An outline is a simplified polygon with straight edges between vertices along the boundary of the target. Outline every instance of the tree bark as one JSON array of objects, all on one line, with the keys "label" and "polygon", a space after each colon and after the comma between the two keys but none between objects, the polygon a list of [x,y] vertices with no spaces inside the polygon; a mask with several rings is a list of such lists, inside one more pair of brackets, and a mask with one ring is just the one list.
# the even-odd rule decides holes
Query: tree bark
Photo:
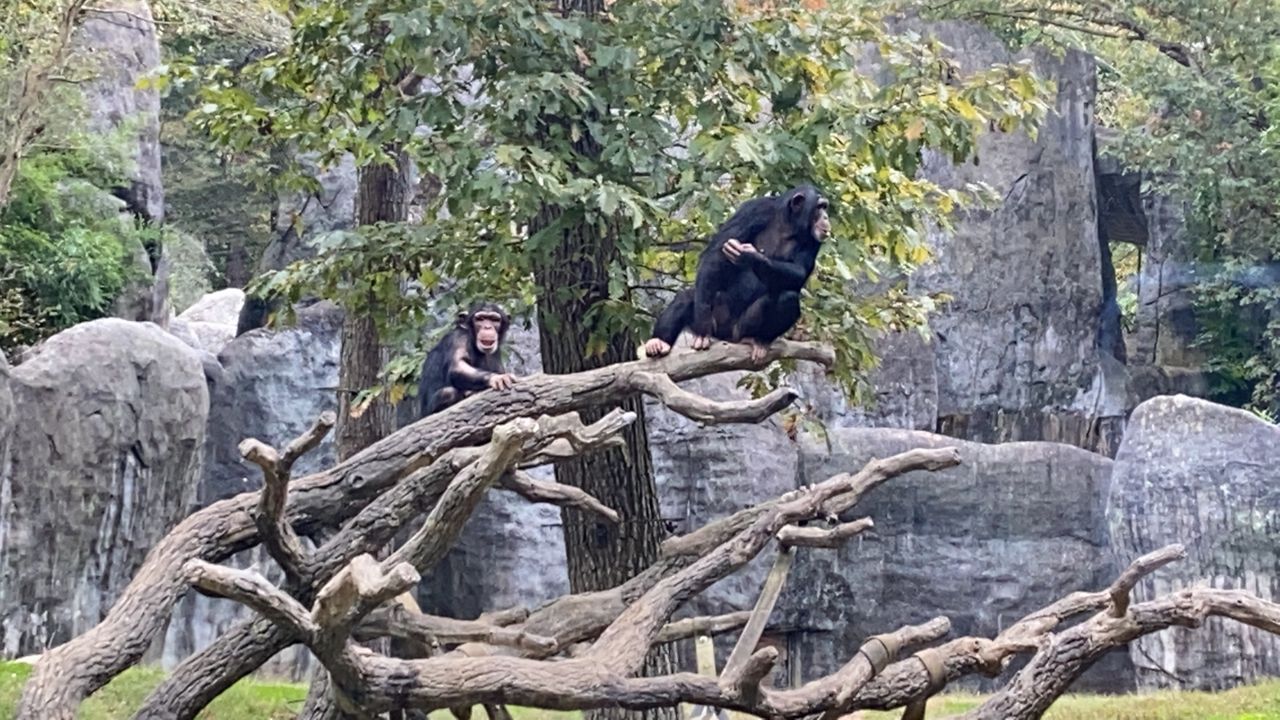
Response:
[{"label": "tree bark", "polygon": [[[659,509],[643,401],[635,397],[623,401],[621,408],[637,414],[637,421],[625,430],[626,445],[559,464],[555,470],[557,482],[582,489],[623,516],[621,523],[613,524],[574,508],[561,510],[570,586],[574,593],[616,587],[655,563],[665,532]],[[538,312],[543,371],[556,374],[579,372],[634,359],[639,340],[628,331],[610,337],[602,354],[591,356],[586,353],[590,333],[586,317],[589,310],[609,297],[609,270],[620,257],[614,223],[601,232],[595,224],[583,223],[565,228],[547,262],[535,271],[540,292]],[[597,720],[624,720],[632,718],[675,720],[678,716],[675,707],[638,713],[620,709],[593,710],[588,716]],[[655,645],[645,665],[644,675],[669,674],[675,670],[675,657],[669,645]],[[604,0],[557,0],[560,12],[596,15],[604,10]],[[602,147],[588,133],[573,148],[584,158],[598,157]],[[545,208],[530,230],[536,232],[556,221],[559,214],[555,208]],[[583,413],[584,422],[595,422],[602,413],[593,409]]]},{"label": "tree bark", "polygon": [[[347,313],[344,319],[341,345],[339,407],[336,441],[339,459],[344,460],[389,434],[395,428],[392,407],[381,398],[370,404],[359,417],[351,417],[352,402],[358,392],[377,383],[378,375],[386,360],[386,350],[379,339],[372,308],[367,308],[365,313]],[[356,207],[357,221],[360,226],[407,221],[410,196],[409,168],[407,157],[396,151],[394,164],[371,165],[360,169]]]}]

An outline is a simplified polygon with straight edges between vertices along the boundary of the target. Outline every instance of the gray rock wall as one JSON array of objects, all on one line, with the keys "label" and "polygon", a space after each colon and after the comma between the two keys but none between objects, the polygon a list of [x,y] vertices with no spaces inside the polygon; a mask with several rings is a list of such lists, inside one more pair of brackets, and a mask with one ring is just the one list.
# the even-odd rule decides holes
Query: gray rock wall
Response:
[{"label": "gray rock wall", "polygon": [[4,422],[4,391],[0,389],[0,427],[10,426],[8,451],[0,459],[0,649],[5,658],[37,653],[95,626],[128,582],[151,546],[191,509],[197,484],[209,402],[200,360],[193,350],[152,324],[105,319],[78,325],[49,339],[34,357],[9,371],[8,385],[17,414],[10,423]]},{"label": "gray rock wall", "polygon": [[[1182,396],[1150,399],[1135,410],[1117,457],[1107,513],[1118,562],[1126,563],[1143,554],[1172,543],[1183,543],[1189,558],[1161,569],[1138,586],[1134,598],[1139,601],[1196,584],[1248,590],[1269,601],[1280,597],[1280,429],[1244,411]],[[1182,679],[1184,688],[1222,689],[1280,674],[1280,637],[1230,621],[1211,619],[1200,629],[1173,629],[1142,638],[1133,645],[1133,661],[1141,687],[1176,686],[1168,674]]]},{"label": "gray rock wall", "polygon": [[77,35],[77,44],[93,65],[94,79],[82,85],[90,126],[95,132],[108,133],[127,127],[136,138],[136,151],[133,155],[131,200],[136,209],[158,223],[164,217],[164,192],[161,177],[161,155],[159,137],[160,98],[158,89],[138,87],[138,82],[160,66],[160,47],[148,0],[111,0],[93,5]]},{"label": "gray rock wall", "polygon": [[[138,86],[140,82],[160,67],[160,45],[148,0],[111,0],[94,5],[79,28],[75,41],[77,50],[92,70],[92,79],[81,85],[89,131],[112,136],[123,131],[125,141],[131,145],[128,155],[130,166],[122,169],[129,180],[126,187],[119,188],[132,213],[157,224],[164,220],[164,188],[161,175],[160,118],[160,100],[158,88]],[[133,265],[143,276],[125,288],[115,302],[113,314],[121,318],[153,322],[165,328],[169,320],[168,280],[170,260],[163,247],[144,248],[140,243],[129,249]]]},{"label": "gray rock wall", "polygon": [[[930,322],[936,336],[939,426],[968,438],[977,424],[962,420],[972,414],[1019,413],[1027,417],[1007,425],[1011,431],[991,440],[1042,439],[1084,444],[1068,424],[1051,418],[1071,411],[1089,413],[1083,396],[1097,376],[1096,336],[1101,298],[1101,265],[1097,236],[1093,156],[1095,65],[1090,56],[1070,51],[1059,59],[1043,52],[1033,55],[1036,73],[1058,84],[1051,111],[1034,140],[1024,133],[986,134],[980,139],[976,161],[957,167],[941,157],[927,156],[926,175],[946,186],[959,187],[970,182],[986,182],[1002,199],[996,208],[967,211],[951,233],[930,233],[936,259],[911,278],[911,289],[922,292],[948,292],[955,300]],[[1016,60],[993,34],[960,23],[939,23],[928,30],[952,48],[966,72]]]}]

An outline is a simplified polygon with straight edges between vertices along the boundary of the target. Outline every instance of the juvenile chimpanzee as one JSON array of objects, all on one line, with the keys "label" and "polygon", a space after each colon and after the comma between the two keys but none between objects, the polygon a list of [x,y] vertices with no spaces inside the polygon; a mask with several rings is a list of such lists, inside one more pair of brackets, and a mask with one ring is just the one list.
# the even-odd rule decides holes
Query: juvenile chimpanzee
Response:
[{"label": "juvenile chimpanzee", "polygon": [[487,388],[501,390],[511,387],[515,379],[503,370],[500,355],[500,350],[510,323],[509,316],[495,304],[482,302],[473,305],[469,311],[458,314],[455,326],[428,354],[422,369],[419,396],[419,412],[422,417],[438,412],[470,395]]},{"label": "juvenile chimpanzee", "polygon": [[694,335],[692,346],[699,351],[709,348],[712,338],[734,342],[748,342],[752,347],[751,357],[756,363],[763,359],[770,343],[787,332],[800,318],[800,291],[814,269],[821,242],[830,231],[827,200],[811,185],[798,186],[781,196],[767,196],[747,201],[720,227],[700,255],[694,288],[679,292],[656,321],[652,338],[644,346],[650,358],[666,355],[683,329],[688,328]]}]

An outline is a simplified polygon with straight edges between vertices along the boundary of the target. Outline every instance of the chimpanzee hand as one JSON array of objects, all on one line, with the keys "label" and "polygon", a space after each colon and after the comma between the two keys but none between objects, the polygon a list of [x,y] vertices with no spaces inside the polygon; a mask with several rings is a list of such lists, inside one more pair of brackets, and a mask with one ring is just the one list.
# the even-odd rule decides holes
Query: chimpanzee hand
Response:
[{"label": "chimpanzee hand", "polygon": [[511,388],[516,379],[510,374],[501,373],[503,374],[493,374],[489,376],[487,383],[490,388],[494,390],[505,390]]},{"label": "chimpanzee hand", "polygon": [[740,259],[743,254],[750,254],[758,252],[752,244],[747,243],[743,243],[736,239],[730,238],[725,243],[722,249],[723,254],[732,262],[736,264]]}]

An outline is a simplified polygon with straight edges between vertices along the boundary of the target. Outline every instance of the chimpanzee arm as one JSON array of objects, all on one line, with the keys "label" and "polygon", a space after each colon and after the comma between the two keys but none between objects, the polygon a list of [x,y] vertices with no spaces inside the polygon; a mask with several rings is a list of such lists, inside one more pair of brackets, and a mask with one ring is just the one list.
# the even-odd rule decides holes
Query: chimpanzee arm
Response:
[{"label": "chimpanzee arm", "polygon": [[470,343],[466,334],[462,333],[455,344],[451,355],[448,373],[448,381],[450,385],[460,390],[468,392],[482,390],[488,388],[488,379],[496,374],[478,367],[478,364],[472,356],[469,347]]},{"label": "chimpanzee arm", "polygon": [[773,259],[759,252],[746,252],[741,256],[755,272],[758,277],[774,291],[797,291],[801,289],[813,271],[816,264],[817,245],[812,248],[805,247],[798,249],[790,259]]}]

